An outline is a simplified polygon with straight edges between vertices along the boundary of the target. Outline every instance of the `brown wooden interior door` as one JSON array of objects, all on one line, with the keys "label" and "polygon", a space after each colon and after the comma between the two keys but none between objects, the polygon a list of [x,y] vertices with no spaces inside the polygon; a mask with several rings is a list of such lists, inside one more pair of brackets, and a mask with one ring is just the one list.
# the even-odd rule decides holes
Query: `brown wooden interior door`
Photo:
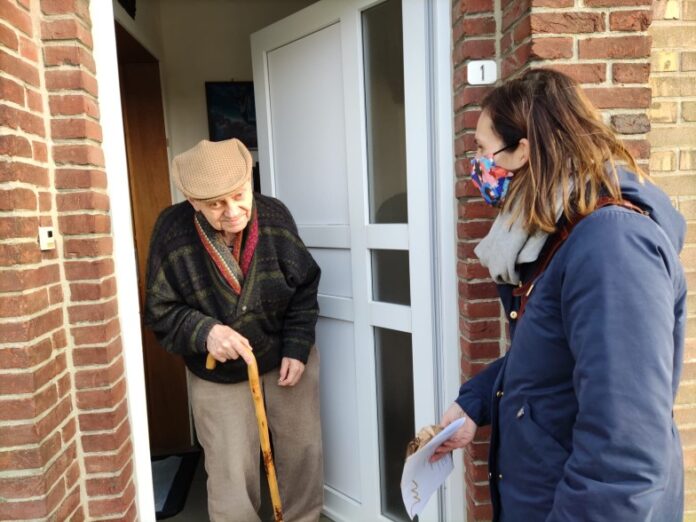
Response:
[{"label": "brown wooden interior door", "polygon": [[[167,150],[158,62],[117,24],[117,45],[119,53],[119,70],[126,145],[136,253],[137,257],[140,306],[143,311],[147,255],[153,226],[160,211],[171,204]],[[192,447],[185,368],[182,359],[165,351],[150,330],[142,326],[150,447],[152,455],[162,455],[183,451]]]}]

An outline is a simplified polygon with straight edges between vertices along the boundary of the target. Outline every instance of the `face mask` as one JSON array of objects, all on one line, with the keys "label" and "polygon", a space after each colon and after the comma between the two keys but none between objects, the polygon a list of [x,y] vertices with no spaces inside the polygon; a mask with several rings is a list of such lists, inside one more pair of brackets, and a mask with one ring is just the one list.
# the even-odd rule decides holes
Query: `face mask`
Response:
[{"label": "face mask", "polygon": [[480,191],[483,198],[490,205],[496,207],[502,205],[512,177],[514,173],[496,165],[492,154],[487,156],[477,156],[471,160],[471,177],[474,184]]}]

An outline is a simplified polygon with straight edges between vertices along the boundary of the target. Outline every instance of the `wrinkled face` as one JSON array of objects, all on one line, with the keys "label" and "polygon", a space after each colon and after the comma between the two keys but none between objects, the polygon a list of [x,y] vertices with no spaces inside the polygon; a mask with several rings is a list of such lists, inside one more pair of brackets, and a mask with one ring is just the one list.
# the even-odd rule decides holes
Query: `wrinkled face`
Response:
[{"label": "wrinkled face", "polygon": [[244,185],[234,192],[215,200],[204,201],[192,199],[189,199],[195,210],[201,212],[213,228],[226,234],[236,234],[244,230],[250,220],[251,216],[253,198],[251,181],[247,181]]}]

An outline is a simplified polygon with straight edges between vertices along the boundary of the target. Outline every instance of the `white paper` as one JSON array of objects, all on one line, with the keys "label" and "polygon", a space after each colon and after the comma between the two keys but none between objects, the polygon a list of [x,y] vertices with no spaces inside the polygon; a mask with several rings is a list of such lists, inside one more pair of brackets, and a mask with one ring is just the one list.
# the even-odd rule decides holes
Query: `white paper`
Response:
[{"label": "white paper", "polygon": [[453,435],[465,423],[465,418],[461,418],[451,423],[435,436],[422,448],[406,459],[402,475],[401,484],[402,498],[407,512],[411,519],[422,512],[431,496],[446,479],[454,467],[451,452],[433,464],[429,460],[439,446]]}]

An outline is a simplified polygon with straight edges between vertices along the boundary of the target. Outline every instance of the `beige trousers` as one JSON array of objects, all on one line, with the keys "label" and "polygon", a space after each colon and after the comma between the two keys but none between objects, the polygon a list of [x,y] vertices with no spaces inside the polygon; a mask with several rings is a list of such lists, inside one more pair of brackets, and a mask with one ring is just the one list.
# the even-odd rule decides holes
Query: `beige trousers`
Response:
[{"label": "beige trousers", "polygon": [[[248,382],[233,384],[219,384],[201,379],[189,372],[191,402],[197,435],[205,453],[205,466],[208,477],[207,486],[209,515],[212,522],[259,522],[258,511],[260,507],[260,444],[254,407]],[[319,412],[319,363],[317,349],[313,347],[300,382],[293,387],[278,387],[278,370],[273,370],[260,377],[263,390],[285,522],[313,522],[318,520],[323,503],[323,470],[321,432]]]}]

